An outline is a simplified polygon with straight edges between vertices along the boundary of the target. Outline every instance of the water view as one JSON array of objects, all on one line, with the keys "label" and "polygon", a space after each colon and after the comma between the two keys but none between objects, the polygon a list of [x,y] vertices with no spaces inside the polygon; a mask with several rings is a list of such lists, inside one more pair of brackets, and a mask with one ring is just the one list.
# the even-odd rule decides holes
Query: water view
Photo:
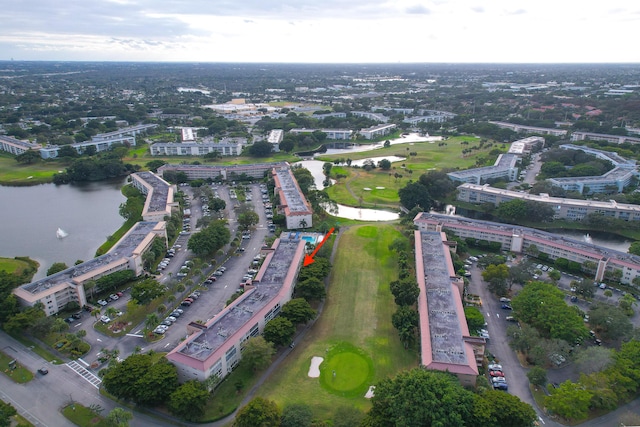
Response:
[{"label": "water view", "polygon": [[0,214],[0,257],[27,256],[39,262],[41,267],[34,278],[44,277],[47,269],[53,262],[63,262],[70,266],[78,259],[85,260],[93,258],[98,247],[123,224],[124,220],[119,214],[119,205],[126,200],[120,192],[125,180],[118,180],[109,182],[90,183],[79,185],[61,185],[47,184],[28,187],[8,187],[0,186],[0,199],[4,201]]}]

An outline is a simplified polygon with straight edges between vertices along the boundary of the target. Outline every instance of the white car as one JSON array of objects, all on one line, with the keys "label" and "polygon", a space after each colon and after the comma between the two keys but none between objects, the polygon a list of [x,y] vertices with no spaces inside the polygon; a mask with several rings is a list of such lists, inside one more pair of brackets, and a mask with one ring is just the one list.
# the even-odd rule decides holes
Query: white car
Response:
[{"label": "white car", "polygon": [[104,323],[109,323],[111,320],[108,316],[104,315],[102,316],[101,316],[100,320]]}]

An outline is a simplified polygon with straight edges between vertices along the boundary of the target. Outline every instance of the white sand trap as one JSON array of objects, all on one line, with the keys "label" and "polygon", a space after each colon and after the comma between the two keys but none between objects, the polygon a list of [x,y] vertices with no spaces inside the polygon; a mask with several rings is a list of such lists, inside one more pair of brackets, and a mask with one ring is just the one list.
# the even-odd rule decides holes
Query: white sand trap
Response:
[{"label": "white sand trap", "polygon": [[323,362],[324,358],[315,356],[313,358],[312,356],[310,367],[308,372],[308,376],[312,378],[318,378],[320,375],[319,365]]},{"label": "white sand trap", "polygon": [[385,187],[381,187],[379,186],[377,187],[376,188],[376,189],[381,190],[385,189]]},{"label": "white sand trap", "polygon": [[370,399],[374,396],[374,394],[375,386],[370,386],[366,394],[365,393],[365,398]]}]

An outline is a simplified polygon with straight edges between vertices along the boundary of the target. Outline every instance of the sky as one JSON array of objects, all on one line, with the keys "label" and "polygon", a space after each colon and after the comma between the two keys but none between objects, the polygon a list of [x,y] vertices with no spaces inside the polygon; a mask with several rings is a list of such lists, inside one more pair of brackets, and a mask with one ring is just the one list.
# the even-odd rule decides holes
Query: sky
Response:
[{"label": "sky", "polygon": [[207,62],[395,63],[436,62],[467,63],[575,63],[640,62],[640,50],[637,45],[640,22],[640,1],[629,0],[268,0],[15,0],[3,2],[0,12],[0,60],[126,61]]}]

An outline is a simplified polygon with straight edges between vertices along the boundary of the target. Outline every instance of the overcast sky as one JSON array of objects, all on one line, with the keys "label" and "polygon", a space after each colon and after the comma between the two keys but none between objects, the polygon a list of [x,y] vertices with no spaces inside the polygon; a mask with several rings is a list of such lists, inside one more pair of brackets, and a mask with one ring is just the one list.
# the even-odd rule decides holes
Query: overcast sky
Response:
[{"label": "overcast sky", "polygon": [[633,0],[254,0],[15,0],[3,2],[1,10],[0,60],[180,61],[217,62],[305,62],[330,63],[365,62],[640,62],[640,1]]}]

